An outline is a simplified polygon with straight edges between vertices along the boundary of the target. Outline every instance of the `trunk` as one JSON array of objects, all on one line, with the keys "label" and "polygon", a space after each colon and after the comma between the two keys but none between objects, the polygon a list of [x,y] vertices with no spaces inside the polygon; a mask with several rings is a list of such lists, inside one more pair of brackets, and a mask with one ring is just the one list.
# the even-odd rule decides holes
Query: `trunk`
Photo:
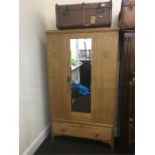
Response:
[{"label": "trunk", "polygon": [[119,25],[120,23],[120,28],[123,29],[134,29],[135,27],[135,0],[123,0],[122,3],[120,14],[120,21]]},{"label": "trunk", "polygon": [[95,27],[107,27],[111,26],[112,8],[112,2],[110,1],[111,2],[94,3],[90,3],[84,4],[86,3],[81,4],[67,5],[56,5],[55,10],[56,8],[56,24],[58,29],[76,28]]}]

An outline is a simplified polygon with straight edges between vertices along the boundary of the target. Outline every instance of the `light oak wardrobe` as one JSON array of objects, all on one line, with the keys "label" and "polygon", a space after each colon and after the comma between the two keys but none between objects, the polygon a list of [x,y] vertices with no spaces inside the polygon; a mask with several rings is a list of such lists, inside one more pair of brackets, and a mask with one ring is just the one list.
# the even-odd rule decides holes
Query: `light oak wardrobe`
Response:
[{"label": "light oak wardrobe", "polygon": [[[51,123],[52,137],[61,135],[72,136],[91,139],[98,140],[102,141],[109,144],[113,147],[114,133],[116,97],[117,85],[116,87],[117,75],[118,53],[118,38],[119,30],[110,28],[97,28],[93,29],[87,29],[65,30],[50,30],[46,32],[47,38],[47,42],[48,74],[49,98],[50,109],[51,115]],[[90,101],[90,109],[86,112],[77,111],[72,108],[74,104],[72,98],[72,83],[71,85],[72,77],[72,72],[71,59],[75,60],[74,59],[71,54],[72,50],[74,53],[74,57],[77,56],[76,61],[74,61],[78,64],[75,65],[77,77],[79,77],[80,71],[80,67],[85,64],[85,60],[89,62],[91,67],[91,83],[88,96],[84,95],[83,96],[78,94],[76,99],[87,98],[89,95]],[[87,54],[86,50],[91,52],[91,58],[86,59],[79,57],[82,51],[83,51]],[[88,46],[90,46],[86,48],[86,44],[82,44],[88,42]],[[85,106],[85,101],[81,104]],[[72,46],[71,41],[76,47]],[[78,82],[81,87],[80,79]],[[81,105],[80,101],[77,105]],[[79,52],[77,55],[75,51]]]}]

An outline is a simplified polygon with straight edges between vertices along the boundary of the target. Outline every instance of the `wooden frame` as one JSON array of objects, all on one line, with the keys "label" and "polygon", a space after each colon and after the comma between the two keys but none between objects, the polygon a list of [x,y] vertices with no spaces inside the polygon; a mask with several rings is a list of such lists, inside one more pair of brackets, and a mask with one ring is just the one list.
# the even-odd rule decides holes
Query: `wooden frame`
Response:
[{"label": "wooden frame", "polygon": [[[85,33],[77,33],[75,34],[67,34],[66,37],[67,51],[70,51],[70,46],[69,42],[70,44],[69,40],[72,39],[84,39],[82,38],[92,39],[92,58],[93,56],[94,51],[93,53],[94,49],[95,51],[94,46],[95,48],[94,43],[94,36],[93,34]],[[84,121],[85,119],[85,122],[92,122],[92,111],[93,111],[92,107],[93,103],[92,104],[93,99],[93,95],[91,93],[91,112],[89,113],[77,112],[73,112],[71,111],[72,118],[71,118],[74,122],[74,120],[77,121],[75,120]],[[93,64],[94,64],[92,59],[92,67],[93,69]],[[93,76],[91,73],[91,80]],[[69,73],[69,76],[71,76],[69,71],[68,75]],[[92,80],[91,82],[91,88],[92,86]],[[71,95],[70,89],[69,92]],[[72,109],[70,106],[70,110]],[[91,90],[93,90],[92,88]]]}]

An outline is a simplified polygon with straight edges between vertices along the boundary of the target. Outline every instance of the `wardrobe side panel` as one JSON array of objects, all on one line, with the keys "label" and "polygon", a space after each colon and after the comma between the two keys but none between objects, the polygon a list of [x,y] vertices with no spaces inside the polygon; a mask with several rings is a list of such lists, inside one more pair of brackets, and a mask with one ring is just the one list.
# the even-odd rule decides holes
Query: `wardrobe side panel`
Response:
[{"label": "wardrobe side panel", "polygon": [[101,33],[96,33],[95,36],[95,52],[94,57],[93,82],[93,122],[98,123],[114,125],[115,110],[116,98],[116,75],[117,71],[118,51],[118,32],[103,32]]},{"label": "wardrobe side panel", "polygon": [[66,39],[65,34],[51,34],[47,35],[47,41],[48,55],[47,53],[48,59],[48,77],[49,95],[49,99],[51,115],[53,120],[56,119],[68,119],[70,116],[70,114],[67,101],[69,96],[67,89],[68,88],[67,83],[68,85],[67,80],[68,74],[69,60],[67,59],[67,55],[68,53],[66,49]]}]

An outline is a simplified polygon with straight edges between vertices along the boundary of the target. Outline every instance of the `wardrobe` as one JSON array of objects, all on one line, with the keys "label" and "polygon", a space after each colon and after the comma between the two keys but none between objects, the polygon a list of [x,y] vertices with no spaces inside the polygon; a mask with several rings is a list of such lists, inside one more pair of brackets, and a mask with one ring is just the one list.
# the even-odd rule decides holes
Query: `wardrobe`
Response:
[{"label": "wardrobe", "polygon": [[119,90],[119,105],[118,103],[119,109],[119,125],[121,150],[124,152],[134,152],[135,138],[135,31],[133,30],[125,30],[120,32],[120,71]]},{"label": "wardrobe", "polygon": [[[119,30],[116,28],[95,28],[91,29],[84,29],[62,30],[49,30],[46,32],[47,40],[47,49],[48,71],[49,102],[50,106],[51,128],[52,133],[52,137],[63,135],[97,140],[102,141],[108,144],[113,148],[114,136],[115,118],[116,100],[117,91],[118,59],[118,46]],[[86,77],[90,75],[88,84],[80,78]],[[86,76],[82,76],[79,74],[85,74],[84,68],[87,68]]]}]

